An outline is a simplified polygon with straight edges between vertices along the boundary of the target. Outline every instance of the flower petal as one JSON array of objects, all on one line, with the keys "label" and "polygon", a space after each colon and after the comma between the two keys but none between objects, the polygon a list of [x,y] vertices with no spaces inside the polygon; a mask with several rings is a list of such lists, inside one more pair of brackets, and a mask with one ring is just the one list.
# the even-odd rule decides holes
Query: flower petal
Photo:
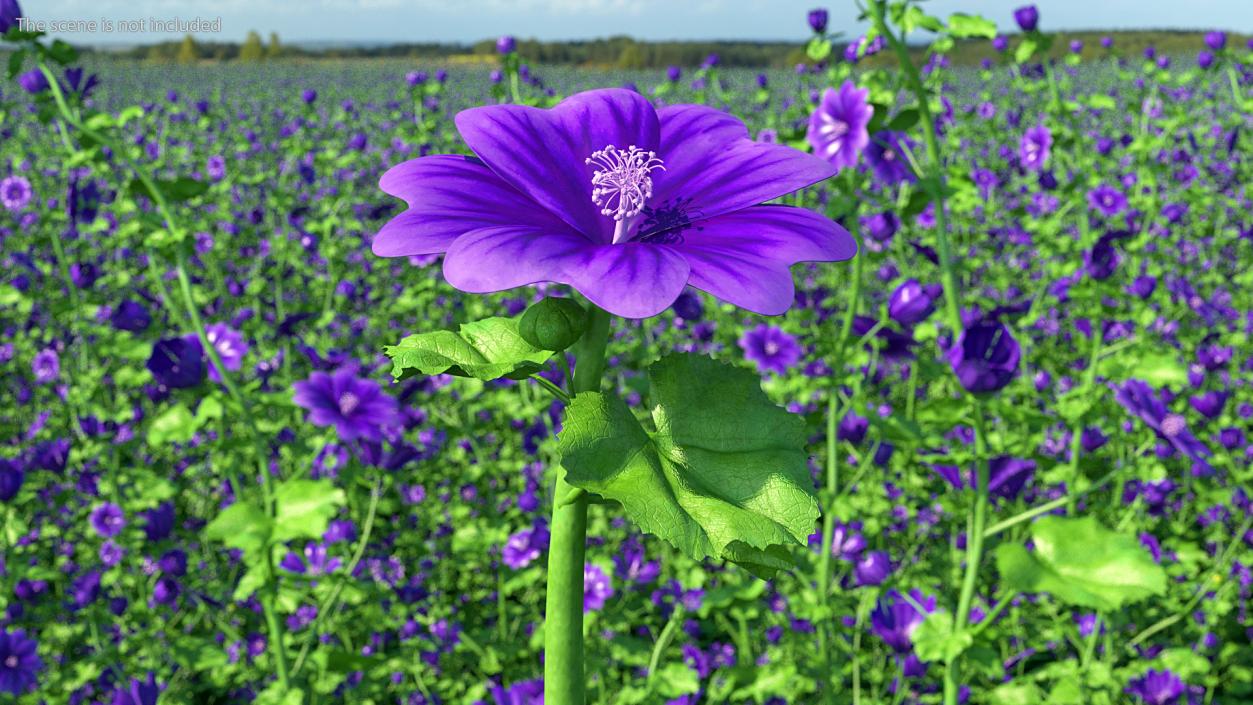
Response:
[{"label": "flower petal", "polygon": [[690,266],[684,257],[668,246],[632,242],[615,245],[591,245],[584,247],[578,256],[567,259],[563,279],[603,310],[627,318],[646,318],[662,312],[678,298],[689,278]]},{"label": "flower petal", "polygon": [[443,265],[443,272],[447,281],[456,288],[469,293],[489,293],[545,281],[560,282],[565,263],[592,243],[563,224],[561,228],[548,230],[529,226],[495,226],[473,231],[457,239],[448,250]]},{"label": "flower petal", "polygon": [[458,236],[482,227],[518,224],[542,227],[564,227],[561,220],[507,184],[477,158],[454,155],[439,155],[410,160],[389,169],[380,180],[380,187],[386,193],[404,199],[410,208],[386,223],[375,237],[372,246],[374,254],[386,257],[444,253]]},{"label": "flower petal", "polygon": [[666,215],[655,220],[672,223],[680,214],[688,220],[705,219],[762,203],[831,177],[837,170],[824,160],[783,145],[762,143],[749,139],[746,130],[739,121],[715,110],[681,106],[685,109],[666,109],[662,111],[662,144],[658,152],[667,167],[655,177],[650,211]]},{"label": "flower petal", "polygon": [[685,253],[691,249],[738,254],[746,258],[781,262],[788,265],[808,261],[844,261],[857,254],[856,242],[846,229],[827,217],[804,208],[778,205],[762,205],[748,208],[706,220],[699,221],[676,233],[674,245]]},{"label": "flower petal", "polygon": [[658,149],[660,128],[656,112],[647,99],[635,92],[622,89],[603,89],[576,94],[549,110],[517,105],[484,106],[463,111],[455,117],[456,126],[469,147],[500,177],[579,231],[597,241],[611,242],[614,222],[600,213],[591,196],[593,168],[584,162],[593,152],[612,144],[619,147],[637,146],[645,151]]},{"label": "flower petal", "polygon": [[734,305],[765,315],[780,315],[791,306],[794,296],[794,283],[788,266],[802,261],[836,261],[849,259],[856,254],[856,243],[848,232],[832,220],[803,208],[765,205],[757,206],[696,223],[684,230],[676,232],[669,243],[691,263],[690,284]]}]

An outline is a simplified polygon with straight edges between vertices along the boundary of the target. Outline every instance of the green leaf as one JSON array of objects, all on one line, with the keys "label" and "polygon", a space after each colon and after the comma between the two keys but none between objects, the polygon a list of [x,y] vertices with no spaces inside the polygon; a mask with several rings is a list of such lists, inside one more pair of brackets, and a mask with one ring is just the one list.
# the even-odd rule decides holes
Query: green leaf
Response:
[{"label": "green leaf", "polygon": [[273,528],[272,521],[261,508],[249,502],[239,501],[224,510],[204,529],[205,538],[222,542],[228,547],[242,550],[249,559],[259,557],[269,543]]},{"label": "green leaf", "polygon": [[945,610],[938,610],[927,616],[910,637],[918,658],[924,661],[935,661],[948,662],[958,657],[973,643],[973,637],[968,631],[964,630],[953,633],[953,617]]},{"label": "green leaf", "polygon": [[[172,180],[154,180],[155,185],[165,199],[169,202],[182,202],[205,193],[208,189],[208,184],[188,177],[179,177]],[[143,181],[136,179],[130,183],[129,189],[132,194],[142,195],[150,199],[155,196]]]},{"label": "green leaf", "polygon": [[983,702],[993,705],[1038,705],[1043,698],[1039,688],[1035,684],[1028,682],[1014,682],[1003,684],[988,692]]},{"label": "green leaf", "polygon": [[393,363],[393,377],[398,380],[418,374],[434,375],[443,373],[486,380],[508,377],[512,379],[522,379],[538,372],[553,353],[534,347],[520,336],[517,319],[494,317],[460,325],[459,332],[440,331],[410,335],[393,346],[388,346],[383,349]]},{"label": "green leaf", "polygon": [[948,18],[948,34],[958,38],[980,37],[990,39],[996,36],[996,24],[977,15],[969,15],[962,13],[955,13]]},{"label": "green leaf", "polygon": [[274,681],[265,689],[259,693],[253,701],[253,705],[301,705],[306,702],[304,691],[299,688],[294,688],[283,693],[281,682]]},{"label": "green leaf", "polygon": [[169,408],[155,418],[149,426],[146,436],[147,442],[150,446],[159,446],[168,443],[185,443],[191,440],[200,425],[189,409],[184,405],[180,404]]},{"label": "green leaf", "polygon": [[1179,386],[1187,384],[1187,367],[1172,354],[1167,352],[1149,353],[1137,348],[1133,348],[1099,361],[1098,371],[1102,376],[1115,381],[1125,381],[1133,378],[1142,380],[1155,387],[1172,386]]},{"label": "green leaf", "polygon": [[651,414],[657,432],[646,432],[623,401],[611,394],[587,393],[577,395],[568,408],[559,444],[568,483],[621,503],[627,513],[641,528],[666,540],[697,560],[712,556],[737,562],[759,576],[793,565],[786,544],[805,542],[819,513],[806,463],[804,425],[801,419],[772,404],[761,390],[758,378],[750,372],[695,355],[675,353],[649,367]]},{"label": "green leaf", "polygon": [[327,480],[296,479],[285,482],[275,491],[276,517],[273,537],[276,542],[299,538],[320,538],[325,532],[330,520],[346,502],[345,493]]},{"label": "green leaf", "polygon": [[1036,550],[1033,554],[1019,544],[1004,544],[998,547],[996,554],[998,569],[1006,587],[1026,593],[1046,592],[1065,603],[1107,611],[1117,610],[1126,603],[1165,593],[1167,576],[1135,538],[1110,531],[1091,518],[1066,518],[1050,516],[1036,521],[1030,529]]},{"label": "green leaf", "polygon": [[700,687],[699,675],[684,663],[680,662],[672,662],[657,671],[656,677],[659,693],[666,698],[676,698],[689,694],[697,692]]},{"label": "green leaf", "polygon": [[1015,50],[1015,62],[1022,63],[1030,59],[1037,49],[1038,45],[1035,39],[1031,37],[1027,37],[1022,40]]},{"label": "green leaf", "polygon": [[[907,131],[919,122],[920,112],[915,108],[909,108],[898,113],[888,124],[888,129],[894,131]],[[922,208],[918,210],[921,212]]]},{"label": "green leaf", "polygon": [[830,55],[832,47],[831,42],[824,38],[816,37],[809,41],[806,47],[806,54],[812,61],[817,62],[823,61]]}]

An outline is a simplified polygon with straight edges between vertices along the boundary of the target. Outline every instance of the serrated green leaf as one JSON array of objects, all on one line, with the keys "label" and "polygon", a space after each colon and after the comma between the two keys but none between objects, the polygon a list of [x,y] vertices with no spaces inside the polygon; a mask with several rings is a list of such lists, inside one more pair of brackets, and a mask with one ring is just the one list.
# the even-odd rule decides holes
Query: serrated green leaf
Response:
[{"label": "serrated green leaf", "polygon": [[620,502],[630,517],[646,531],[662,537],[696,560],[712,556],[737,562],[759,576],[792,566],[787,544],[805,542],[819,513],[806,463],[803,420],[770,403],[754,374],[698,355],[676,354],[664,358],[649,368],[652,416],[657,432],[647,433],[621,399],[611,394],[587,393],[577,395],[568,408],[559,443],[568,482],[589,492]]},{"label": "serrated green leaf", "polygon": [[1117,610],[1126,603],[1165,593],[1167,575],[1135,538],[1109,531],[1091,517],[1069,518],[1049,516],[1036,521],[1030,529],[1036,550],[1033,554],[1019,544],[1003,544],[997,548],[996,561],[1004,584],[1009,588],[1028,593],[1047,592],[1064,603],[1107,611]]},{"label": "serrated green leaf", "polygon": [[520,336],[517,319],[494,317],[461,325],[459,332],[439,331],[410,335],[396,345],[384,347],[384,351],[393,361],[393,378],[400,379],[417,374],[435,375],[443,373],[486,380],[501,378],[523,379],[539,371],[553,353],[533,347]]},{"label": "serrated green leaf", "polygon": [[275,492],[276,515],[273,536],[274,541],[282,541],[300,538],[320,538],[325,532],[330,521],[347,500],[342,489],[337,488],[328,480],[297,479],[284,482]]}]

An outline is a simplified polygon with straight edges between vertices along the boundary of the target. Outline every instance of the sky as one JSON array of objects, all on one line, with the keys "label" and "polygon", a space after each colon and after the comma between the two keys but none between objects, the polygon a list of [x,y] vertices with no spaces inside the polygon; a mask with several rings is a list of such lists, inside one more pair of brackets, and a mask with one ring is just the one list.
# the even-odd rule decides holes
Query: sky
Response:
[{"label": "sky", "polygon": [[[552,0],[18,0],[37,20],[133,20],[151,18],[162,20],[221,19],[221,34],[197,34],[206,41],[240,41],[249,30],[278,33],[282,41],[405,42],[467,43],[504,34],[547,40],[591,39],[623,34],[646,40],[693,39],[742,39],[798,41],[807,39],[806,11],[818,6],[830,9],[830,30],[852,36],[864,29],[853,0]],[[1036,0],[1043,29],[1222,29],[1253,33],[1253,0]],[[924,4],[930,14],[944,16],[957,11],[982,15],[1006,31],[1013,29],[1012,11],[1026,0],[930,0]],[[182,36],[159,33],[122,33],[60,34],[65,40],[85,44],[134,44]]]}]

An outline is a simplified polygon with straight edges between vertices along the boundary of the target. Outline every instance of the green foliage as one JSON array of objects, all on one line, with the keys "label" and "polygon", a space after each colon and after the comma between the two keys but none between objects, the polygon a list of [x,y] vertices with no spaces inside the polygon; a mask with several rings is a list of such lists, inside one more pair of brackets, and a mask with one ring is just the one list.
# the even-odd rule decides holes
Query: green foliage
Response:
[{"label": "green foliage", "polygon": [[417,374],[434,375],[443,373],[485,380],[501,378],[523,379],[536,373],[552,355],[552,351],[540,349],[525,340],[519,331],[517,320],[495,317],[463,324],[457,333],[447,331],[413,334],[403,339],[396,345],[384,347],[384,351],[393,363],[392,373],[395,379],[405,379]]},{"label": "green foliage", "polygon": [[[818,510],[805,464],[803,425],[798,418],[772,404],[761,391],[754,375],[697,355],[672,354],[649,367],[653,432],[645,431],[622,400],[613,394],[589,393],[577,395],[569,407],[559,445],[568,483],[622,504],[628,516],[644,530],[662,537],[693,558],[717,557],[740,563],[756,574],[767,575],[792,564],[785,545],[804,542],[813,529]],[[686,383],[698,378],[699,386]]]},{"label": "green foliage", "polygon": [[1027,593],[1046,592],[1067,604],[1093,608],[1107,612],[1121,608],[1125,604],[1165,593],[1167,575],[1135,538],[1109,531],[1091,517],[1064,518],[1050,516],[1039,519],[1030,527],[1035,549],[1034,553],[1017,544],[1004,544],[997,548],[996,563],[1006,587]]}]

